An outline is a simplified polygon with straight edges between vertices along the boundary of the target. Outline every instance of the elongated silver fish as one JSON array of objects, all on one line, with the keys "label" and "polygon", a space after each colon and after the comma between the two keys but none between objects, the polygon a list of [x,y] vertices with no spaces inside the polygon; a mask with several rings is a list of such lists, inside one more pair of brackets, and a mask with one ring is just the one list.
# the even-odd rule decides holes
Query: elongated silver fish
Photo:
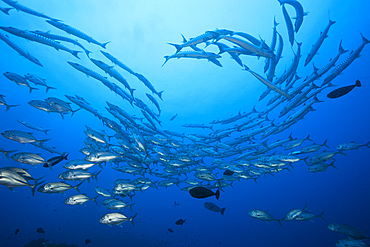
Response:
[{"label": "elongated silver fish", "polygon": [[328,83],[343,72],[343,70],[347,68],[355,59],[359,57],[362,50],[366,44],[370,43],[370,41],[367,39],[361,34],[362,40],[362,44],[354,50],[352,51],[350,55],[346,58],[338,65],[332,71],[324,80],[323,85],[327,84]]},{"label": "elongated silver fish", "polygon": [[329,30],[329,29],[332,25],[336,23],[335,21],[331,21],[329,18],[329,23],[326,28],[325,28],[323,32],[321,32],[319,37],[317,41],[313,44],[311,49],[306,58],[304,66],[306,66],[313,58],[317,53],[318,50],[322,44],[325,38],[329,36],[327,34]]},{"label": "elongated silver fish", "polygon": [[58,19],[52,18],[42,13],[36,11],[18,3],[17,1],[9,0],[3,0],[3,2],[4,2],[16,9],[17,11],[21,11],[35,16],[44,18],[52,20],[56,20]]},{"label": "elongated silver fish", "polygon": [[61,22],[57,20],[49,20],[45,21],[47,22],[53,26],[70,34],[85,40],[90,43],[93,43],[98,45],[104,48],[104,49],[106,48],[105,46],[110,42],[102,43],[101,43],[92,38],[92,37],[77,29]]},{"label": "elongated silver fish", "polygon": [[294,32],[293,25],[291,21],[290,17],[286,9],[284,4],[282,4],[282,10],[283,14],[287,29],[289,40],[289,41],[292,47],[294,43]]},{"label": "elongated silver fish", "polygon": [[244,65],[245,70],[249,72],[254,76],[260,81],[272,90],[287,98],[293,98],[281,89],[267,80],[263,77],[250,69],[248,66]]},{"label": "elongated silver fish", "polygon": [[44,129],[38,126],[32,124],[25,121],[19,120],[17,119],[18,122],[27,127],[31,129],[35,129],[33,130],[44,132],[47,136],[47,132],[52,130],[48,129]]},{"label": "elongated silver fish", "polygon": [[28,51],[21,47],[10,39],[9,38],[7,35],[2,35],[4,34],[0,33],[0,39],[2,40],[6,43],[12,48],[15,50],[22,56],[34,63],[42,67],[44,67],[43,66],[38,59],[31,55]]},{"label": "elongated silver fish", "polygon": [[4,27],[0,26],[0,30],[1,29],[10,33],[17,36],[33,41],[52,47],[59,51],[59,50],[63,50],[68,52],[72,54],[74,56],[79,59],[78,55],[79,51],[76,51],[72,50],[65,46],[55,41],[31,32],[26,30],[22,30],[12,27]]}]

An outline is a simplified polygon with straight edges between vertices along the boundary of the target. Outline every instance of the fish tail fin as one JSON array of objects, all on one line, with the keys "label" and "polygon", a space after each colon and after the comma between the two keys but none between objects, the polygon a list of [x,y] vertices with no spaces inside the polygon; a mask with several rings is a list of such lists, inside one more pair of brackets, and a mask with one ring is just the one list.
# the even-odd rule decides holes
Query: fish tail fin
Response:
[{"label": "fish tail fin", "polygon": [[56,89],[56,88],[48,86],[46,86],[46,93],[48,93],[49,89]]},{"label": "fish tail fin", "polygon": [[369,148],[370,148],[370,141],[365,144],[363,145],[365,146]]},{"label": "fish tail fin", "polygon": [[176,49],[176,53],[180,51],[182,49],[182,45],[175,44],[171,43],[167,43],[170,45],[174,46]]},{"label": "fish tail fin", "polygon": [[20,105],[6,105],[6,113],[11,107],[15,107]]},{"label": "fish tail fin", "polygon": [[8,12],[12,9],[14,8],[3,8],[1,9],[2,11],[3,12],[8,15],[10,14]]},{"label": "fish tail fin", "polygon": [[40,180],[46,176],[46,175],[43,176],[37,179],[35,179],[34,178],[35,184],[39,185],[43,183],[45,181],[38,183],[39,179]]},{"label": "fish tail fin", "polygon": [[308,136],[304,139],[306,140],[308,140],[312,142],[314,141],[309,138],[310,136],[310,134],[308,134]]},{"label": "fish tail fin", "polygon": [[225,48],[227,47],[219,46],[218,45],[219,51],[218,55],[219,54],[221,54],[225,52]]},{"label": "fish tail fin", "polygon": [[217,201],[219,199],[220,195],[220,191],[218,189],[215,194]]},{"label": "fish tail fin", "polygon": [[307,165],[309,165],[307,161],[307,159],[310,157],[308,156],[302,159]]},{"label": "fish tail fin", "polygon": [[162,93],[165,91],[163,90],[161,91],[157,94],[159,98],[163,101],[162,97]]},{"label": "fish tail fin", "polygon": [[37,88],[30,87],[29,93],[32,93],[32,90],[40,90]]},{"label": "fish tail fin", "polygon": [[292,131],[289,136],[288,135],[288,139],[291,141],[295,139],[292,137]]},{"label": "fish tail fin", "polygon": [[92,52],[86,49],[84,49],[85,52],[88,58],[90,58],[89,56],[90,52],[91,54]]},{"label": "fish tail fin", "polygon": [[106,45],[111,42],[109,41],[110,42],[106,42],[101,44],[100,46],[104,48],[105,49],[106,49]]},{"label": "fish tail fin", "polygon": [[342,46],[342,41],[341,39],[339,46],[339,52],[340,54],[344,54],[344,53],[348,52],[348,50],[344,50]]},{"label": "fish tail fin", "polygon": [[326,146],[328,149],[329,147],[327,144],[327,138],[322,145],[322,146]]},{"label": "fish tail fin", "polygon": [[97,181],[98,181],[97,177],[100,173],[102,170],[99,171],[93,174],[93,178]]},{"label": "fish tail fin", "polygon": [[78,51],[72,50],[71,54],[77,58],[80,59],[78,56],[78,52],[79,53],[82,51]]},{"label": "fish tail fin", "polygon": [[339,169],[335,166],[334,165],[335,160],[333,160],[329,166],[331,166],[336,169]]},{"label": "fish tail fin", "polygon": [[276,19],[276,14],[274,17],[274,28],[276,28],[279,24],[278,22],[277,24],[275,17]]},{"label": "fish tail fin", "polygon": [[101,166],[102,162],[101,162],[97,164],[99,165],[98,166],[102,169],[103,169],[102,164]]},{"label": "fish tail fin", "polygon": [[282,228],[283,227],[281,221],[282,221],[286,218],[282,218],[280,219],[276,219],[276,220],[279,224]]},{"label": "fish tail fin", "polygon": [[132,212],[132,206],[136,204],[134,202],[133,204],[127,205],[130,209]]},{"label": "fish tail fin", "polygon": [[132,98],[133,96],[133,92],[137,89],[134,89],[130,88],[129,90],[131,94]]},{"label": "fish tail fin", "polygon": [[346,156],[348,155],[344,153],[343,150],[339,150],[338,154],[339,153]]},{"label": "fish tail fin", "polygon": [[62,154],[64,160],[68,160],[68,158],[67,158],[69,154],[70,153],[64,152]]},{"label": "fish tail fin", "polygon": [[329,25],[332,25],[336,23],[336,21],[332,21],[329,17]]},{"label": "fish tail fin", "polygon": [[134,226],[133,218],[134,219],[136,217],[138,213],[137,212],[134,216],[129,219],[133,226]]},{"label": "fish tail fin", "polygon": [[46,132],[51,131],[51,129],[48,129],[43,131],[45,134],[46,136],[47,134],[48,133]]},{"label": "fish tail fin", "polygon": [[360,32],[362,39],[363,43],[366,44],[370,43],[370,41],[363,36],[361,32]]},{"label": "fish tail fin", "polygon": [[97,206],[98,204],[96,200],[100,195],[99,194],[93,198],[90,199],[93,201]]},{"label": "fish tail fin", "polygon": [[161,67],[163,67],[169,59],[169,56],[164,56],[165,60],[165,61],[162,65]]},{"label": "fish tail fin", "polygon": [[[44,181],[37,183],[37,182],[36,180],[35,184],[30,186],[31,187],[32,195],[33,196],[34,196],[36,189],[36,187],[40,185],[45,182],[46,181]],[[40,177],[39,179],[41,179]]]},{"label": "fish tail fin", "polygon": [[41,145],[45,142],[50,140],[50,138],[46,139],[38,140],[36,141]]},{"label": "fish tail fin", "polygon": [[318,215],[316,216],[324,220],[325,221],[326,221],[323,217],[324,211]]},{"label": "fish tail fin", "polygon": [[222,208],[222,210],[221,208],[219,212],[223,215],[224,215],[224,212],[226,208]]},{"label": "fish tail fin", "polygon": [[3,151],[4,155],[8,158],[6,159],[9,159],[9,153],[15,152],[19,150],[11,150],[9,151]]},{"label": "fish tail fin", "polygon": [[75,112],[79,111],[79,110],[83,108],[80,108],[76,110],[72,110],[71,118],[73,116]]},{"label": "fish tail fin", "polygon": [[76,189],[76,192],[77,190],[80,194],[81,193],[79,189],[79,186],[83,184],[84,181],[81,182],[72,188]]}]

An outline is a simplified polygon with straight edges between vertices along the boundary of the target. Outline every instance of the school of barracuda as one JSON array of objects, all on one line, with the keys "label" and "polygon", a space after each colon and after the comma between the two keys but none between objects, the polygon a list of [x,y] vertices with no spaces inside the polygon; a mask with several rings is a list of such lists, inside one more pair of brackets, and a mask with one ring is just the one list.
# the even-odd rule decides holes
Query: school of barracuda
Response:
[{"label": "school of barracuda", "polygon": [[[92,63],[89,68],[75,62],[65,61],[77,71],[101,82],[113,92],[141,112],[141,118],[125,112],[125,105],[115,105],[106,100],[108,115],[99,112],[80,95],[65,95],[66,99],[47,97],[43,100],[31,100],[29,105],[39,110],[59,114],[63,120],[66,114],[77,114],[80,109],[88,111],[103,123],[104,130],[93,129],[86,125],[86,147],[80,150],[86,158],[66,162],[63,166],[66,170],[57,177],[63,181],[41,181],[32,177],[25,169],[14,167],[1,167],[0,172],[0,183],[11,189],[18,187],[29,186],[34,196],[35,191],[43,193],[60,193],[72,189],[76,190],[79,194],[66,198],[64,204],[81,205],[91,200],[96,203],[99,195],[105,199],[100,203],[109,209],[120,210],[127,207],[132,210],[135,203],[127,204],[117,198],[128,197],[132,199],[137,191],[144,191],[150,188],[167,187],[172,185],[183,186],[180,190],[187,191],[201,187],[211,190],[222,190],[237,181],[252,180],[256,182],[261,176],[272,175],[287,170],[297,162],[305,162],[310,173],[323,172],[330,167],[335,168],[333,156],[363,147],[370,147],[370,142],[362,144],[351,142],[341,144],[333,151],[319,151],[328,147],[326,141],[320,145],[309,138],[299,138],[290,136],[277,142],[269,143],[267,138],[287,130],[314,109],[314,105],[321,102],[316,96],[326,88],[334,86],[330,83],[355,60],[369,41],[361,34],[362,40],[357,47],[352,47],[352,52],[343,57],[347,51],[341,45],[342,41],[338,39],[338,49],[329,62],[321,68],[314,67],[312,74],[300,77],[297,68],[302,56],[301,45],[294,37],[299,30],[306,14],[298,0],[279,0],[288,33],[288,45],[295,50],[292,62],[282,75],[275,74],[284,47],[283,40],[277,29],[278,23],[274,20],[271,45],[245,32],[222,29],[210,30],[188,41],[183,35],[183,44],[168,43],[176,48],[175,54],[165,56],[164,66],[171,58],[191,58],[207,60],[222,68],[220,60],[222,53],[228,53],[234,61],[252,75],[251,79],[266,85],[266,89],[261,95],[259,101],[269,97],[265,110],[257,111],[254,107],[250,112],[240,113],[228,118],[212,120],[208,125],[191,123],[182,125],[187,128],[198,128],[210,130],[209,135],[193,134],[186,135],[161,128],[161,108],[158,99],[162,100],[162,93],[143,75],[133,71],[116,57],[105,51],[101,51],[107,61],[90,58],[91,53],[83,44],[82,40],[105,48],[109,42],[101,43],[79,30],[66,24],[62,21],[40,13],[12,0],[2,0],[12,8],[1,7],[1,11],[9,15],[12,9],[45,19],[52,26],[67,33],[68,37],[38,30],[30,31],[12,27],[1,26],[2,49],[8,49],[5,43],[25,58],[38,65],[43,66],[37,58],[37,52],[29,52],[17,44],[14,40],[21,38],[40,43],[69,53],[78,59],[82,54],[77,50],[71,49],[64,45],[70,43],[82,49]],[[16,161],[34,166],[42,164],[49,168],[67,159],[68,154],[46,144],[50,139],[35,138],[32,133],[20,130],[2,130],[2,136],[10,140],[31,145],[59,155],[46,160],[38,154],[0,148],[2,153]],[[97,196],[89,197],[81,193],[79,186],[87,180],[96,179],[103,172],[102,163],[110,164],[112,169],[125,174],[133,174],[133,179],[120,179],[113,182],[111,188],[95,187]],[[281,225],[281,220],[311,220],[316,217],[322,218],[323,213],[316,215],[310,213],[304,208],[290,211],[283,219],[276,219],[263,210],[250,210],[249,216],[266,221],[277,221]],[[22,76],[15,71],[2,71],[5,77],[19,85],[29,87],[29,93],[40,88],[31,86],[30,81],[36,86],[45,87],[46,92],[57,89],[46,84],[46,80],[30,73]],[[120,69],[138,78],[149,90],[146,100],[155,106],[154,110],[141,99],[135,97],[135,91],[121,74]],[[328,35],[330,27],[336,22],[329,19],[305,60],[304,67],[310,63]],[[119,225],[127,220],[132,223],[135,216],[127,217],[121,211],[103,215],[98,222],[110,225]],[[265,59],[264,75],[251,70],[241,59],[242,55]],[[348,226],[331,224],[328,228],[346,235],[358,242],[367,237]],[[17,121],[26,127],[47,134],[49,130],[21,120]],[[225,210],[211,203],[204,203],[206,208],[223,214]],[[18,105],[7,103],[4,95],[0,95],[0,105],[6,106],[6,111]],[[293,7],[296,13],[294,25],[285,7]],[[218,46],[219,54],[206,51],[207,46]],[[337,246],[356,246],[345,240],[337,241]],[[268,114],[274,111],[280,113],[278,118],[271,119]],[[285,153],[272,153],[276,147],[284,147]],[[100,166],[100,171],[90,172],[89,168]],[[69,184],[70,181],[82,181],[74,186]],[[108,74],[111,78],[103,76],[94,70]],[[319,78],[323,78],[321,86],[316,83]],[[206,164],[205,158],[210,158],[212,164]],[[224,170],[224,174],[218,177],[219,170]],[[198,48],[199,43],[204,45],[204,49]],[[81,38],[81,43],[74,38]],[[108,136],[107,132],[115,133]]]}]

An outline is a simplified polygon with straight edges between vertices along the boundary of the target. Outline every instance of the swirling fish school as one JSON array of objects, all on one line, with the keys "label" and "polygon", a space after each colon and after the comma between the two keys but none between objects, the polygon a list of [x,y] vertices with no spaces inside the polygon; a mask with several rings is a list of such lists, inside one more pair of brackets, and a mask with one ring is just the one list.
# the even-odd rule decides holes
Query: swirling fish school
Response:
[{"label": "swirling fish school", "polygon": [[[270,62],[267,78],[253,71],[245,64],[244,68],[254,77],[268,87],[264,97],[270,97],[269,103],[260,112],[254,108],[249,112],[239,113],[229,118],[213,120],[209,125],[201,123],[189,123],[182,126],[189,128],[201,128],[209,134],[186,134],[164,129],[161,125],[161,115],[157,114],[142,100],[134,96],[134,90],[119,71],[101,61],[91,59],[96,69],[100,69],[125,86],[123,88],[93,70],[78,63],[68,62],[74,69],[73,73],[82,73],[100,82],[111,91],[130,103],[142,115],[136,116],[126,111],[124,107],[107,102],[106,112],[100,113],[82,97],[66,95],[67,99],[81,108],[72,110],[69,102],[49,97],[45,101],[37,100],[30,101],[30,105],[44,111],[60,113],[63,120],[66,113],[76,113],[79,109],[83,109],[97,117],[96,122],[103,122],[104,130],[99,130],[87,127],[85,143],[86,147],[80,150],[85,156],[84,160],[78,159],[63,167],[67,170],[59,175],[61,179],[81,182],[75,186],[62,182],[47,182],[36,190],[41,193],[61,193],[73,188],[79,192],[80,185],[91,178],[97,179],[102,170],[91,172],[86,170],[101,167],[102,163],[109,164],[115,171],[139,177],[112,181],[111,189],[97,189],[95,192],[105,197],[117,196],[133,198],[137,191],[144,191],[150,188],[191,185],[180,190],[188,191],[192,197],[200,199],[214,196],[219,200],[220,192],[227,193],[224,189],[232,185],[235,181],[250,180],[257,181],[261,176],[272,175],[287,170],[295,164],[311,158],[308,165],[313,166],[331,160],[334,155],[351,149],[341,148],[339,152],[318,152],[327,143],[320,145],[313,143],[293,153],[283,153],[275,150],[286,143],[286,147],[299,148],[303,141],[313,141],[308,138],[304,139],[290,136],[286,139],[269,143],[267,137],[278,134],[288,129],[314,110],[313,106],[321,101],[317,97],[339,73],[330,73],[326,84],[320,87],[313,84],[317,77],[306,75],[311,79],[298,85],[297,72],[301,55],[301,43],[297,43],[296,53],[290,66],[282,65],[288,68],[283,74],[273,76],[278,62]],[[277,59],[283,46],[281,34],[277,53],[262,41],[244,32],[221,29],[209,31],[179,45],[172,44],[176,49],[176,53],[165,57],[165,63],[172,58],[191,58],[208,60],[220,67],[221,54],[225,52],[237,54],[235,58],[244,55],[273,60]],[[50,19],[47,23],[76,37],[105,48],[109,42],[101,43],[75,28],[35,11],[31,11],[16,5],[21,10],[32,15]],[[4,130],[1,134],[7,139],[22,143],[29,143],[51,152],[68,153],[49,148],[43,143],[49,140],[40,140],[29,133],[18,130]],[[35,192],[35,187],[41,184],[35,179],[35,183],[30,184],[24,172],[1,171],[8,177],[0,177],[0,184],[10,188],[28,186]],[[108,52],[102,52],[111,62],[137,78],[157,97],[161,99],[163,91],[157,91],[154,86],[146,77],[133,71]],[[101,216],[99,222],[108,225],[120,225],[128,220],[132,223],[137,214],[128,217],[121,213],[108,213]],[[337,67],[336,71],[343,72],[360,54],[362,50],[369,41],[362,35],[362,44],[348,57],[343,61],[344,65]],[[250,215],[255,218],[266,221],[276,221],[281,225],[282,219],[276,219],[263,210],[251,210]],[[295,215],[285,220],[309,220],[323,215],[309,215],[305,208],[294,211]],[[210,40],[220,49],[220,53],[207,52],[196,46],[200,44],[210,44]],[[120,208],[134,206],[115,199],[106,199],[101,203],[107,205],[106,209],[117,209],[117,205],[105,200],[116,200]],[[34,62],[30,54],[18,48],[6,38],[2,38],[11,48],[15,49],[25,57]],[[212,203],[207,203],[203,206],[212,211],[219,212],[223,215],[225,208],[220,208]],[[301,27],[304,13],[299,6],[295,5],[301,15],[295,24],[295,33]],[[285,111],[280,116],[272,119],[271,115],[275,108]],[[291,22],[289,28],[289,40],[294,47],[293,27]],[[161,114],[160,105],[152,95],[149,99]],[[96,197],[81,194],[84,203],[89,200],[96,201]],[[290,23],[284,5],[294,1],[282,1],[285,20]],[[48,40],[42,44],[62,48],[58,44]],[[318,168],[309,170],[314,172],[325,171],[330,165]],[[229,42],[239,47],[232,50],[224,42]],[[21,37],[29,39],[33,35],[24,36],[24,31],[20,30]],[[62,39],[56,36],[48,36],[50,40]],[[6,156],[11,151],[0,149]],[[226,171],[222,176],[218,176],[219,170]],[[298,155],[313,153],[312,157]],[[77,56],[77,51],[68,51],[73,55]],[[2,101],[8,109],[15,105],[8,105]],[[114,132],[109,137],[105,131]],[[190,47],[194,51],[182,51]],[[307,64],[313,59],[314,54],[309,58]],[[25,77],[23,85],[28,85]],[[211,166],[207,159],[213,161]],[[11,32],[12,29],[2,28]],[[169,120],[174,120],[177,114]],[[326,157],[321,160],[316,157]],[[318,45],[313,52],[318,50]],[[39,41],[43,40],[37,36]]]}]

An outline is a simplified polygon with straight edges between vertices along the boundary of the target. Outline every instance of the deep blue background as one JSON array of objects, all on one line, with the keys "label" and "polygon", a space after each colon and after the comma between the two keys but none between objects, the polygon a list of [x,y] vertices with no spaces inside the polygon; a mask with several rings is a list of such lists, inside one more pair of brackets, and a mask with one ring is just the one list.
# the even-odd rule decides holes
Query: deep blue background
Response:
[{"label": "deep blue background", "polygon": [[[3,246],[21,246],[33,239],[43,237],[53,242],[63,242],[83,246],[86,238],[92,239],[89,246],[102,246],[107,243],[111,246],[322,246],[334,246],[336,241],[345,237],[326,229],[329,223],[347,224],[365,230],[370,230],[369,197],[370,151],[363,146],[360,150],[346,152],[347,156],[337,155],[335,165],[338,169],[328,168],[326,173],[310,174],[304,162],[295,163],[294,169],[258,179],[258,183],[242,180],[225,189],[218,202],[215,198],[199,201],[174,185],[168,188],[150,189],[134,197],[133,212],[125,211],[128,217],[138,212],[134,227],[126,221],[121,227],[101,225],[97,220],[109,210],[90,202],[83,206],[71,206],[63,204],[64,199],[76,191],[53,195],[38,193],[32,198],[29,188],[16,188],[14,193],[4,186],[0,187],[1,198],[0,211],[1,224],[0,239]],[[279,23],[278,30],[284,38],[284,54],[275,73],[280,76],[290,64],[293,57],[280,5],[275,0],[257,1],[145,1],[54,1],[39,0],[18,2],[57,19],[83,31],[101,42],[111,41],[105,50],[115,56],[133,70],[146,76],[158,91],[165,90],[161,101],[163,129],[180,132],[209,134],[209,130],[191,130],[180,126],[187,123],[207,124],[213,120],[248,111],[255,105],[258,111],[264,111],[267,100],[259,102],[258,97],[266,87],[224,54],[220,60],[222,69],[207,61],[189,59],[171,60],[162,68],[163,56],[173,54],[176,50],[166,43],[181,43],[181,34],[188,38],[194,37],[208,30],[222,28],[249,33],[270,43],[274,16]],[[81,95],[105,116],[110,116],[104,108],[106,101],[119,105],[133,115],[141,114],[96,80],[85,76],[68,65],[67,61],[77,62],[103,75],[81,52],[79,60],[67,53],[10,35],[11,38],[40,60],[44,67],[40,67],[20,56],[4,42],[0,42],[1,57],[0,62],[1,73],[8,71],[22,75],[29,73],[45,78],[50,86],[58,88],[46,94],[43,87],[29,95],[27,88],[19,86],[0,75],[0,94],[6,95],[7,104],[21,104],[5,113],[5,106],[0,110],[0,132],[11,129],[30,131],[17,122],[16,118],[52,130],[46,135],[32,131],[37,139],[52,138],[47,144],[60,150],[70,152],[69,160],[85,158],[78,150],[84,147],[85,125],[97,129],[106,129],[97,118],[83,110],[62,120],[59,114],[47,114],[28,105],[29,100],[56,97],[66,100],[63,95]],[[331,150],[345,142],[367,143],[370,139],[369,122],[370,78],[363,78],[361,87],[341,98],[331,100],[325,96],[332,89],[326,89],[318,96],[323,103],[313,105],[316,110],[284,132],[269,138],[269,143],[287,138],[290,133],[296,138],[305,138],[309,133],[311,139],[320,144],[327,139]],[[307,14],[304,18],[303,24],[296,37],[297,42],[303,42],[298,74],[303,78],[312,73],[312,63],[303,68],[304,60],[311,47],[327,24],[329,18],[337,22],[330,28],[328,37],[313,60],[317,67],[322,67],[337,53],[339,42],[343,40],[343,48],[352,51],[361,44],[360,32],[369,39],[370,2],[366,0],[346,1],[321,1],[317,3],[301,0]],[[253,219],[246,213],[253,209],[266,210],[277,218],[282,218],[290,209],[303,207],[306,202],[312,213],[318,214],[323,211],[326,222],[318,218],[311,222],[283,222],[283,229],[275,222],[267,223]],[[68,36],[46,23],[44,19],[11,9],[10,16],[0,13],[0,25],[32,30],[41,30]],[[370,52],[366,45],[360,57],[332,82],[338,86],[353,85],[356,79],[369,76]],[[130,175],[123,175],[107,166],[95,181],[83,184],[80,190],[91,197],[95,196],[94,187],[98,185],[112,190],[114,180],[120,178],[135,178]],[[40,166],[35,168],[6,159],[1,153],[0,166],[27,167],[35,178],[46,175],[47,182],[58,181],[57,175],[64,171],[60,164],[51,171]],[[45,159],[53,157],[50,153],[0,137],[0,148],[41,153]],[[138,79],[116,67],[136,91],[134,95],[155,109],[144,95],[150,92]],[[264,60],[253,57],[242,57],[243,62],[262,75]],[[91,57],[110,63],[99,51],[100,47],[78,40],[92,52]],[[207,210],[202,206],[206,200],[226,208],[224,216]],[[180,218],[189,220],[181,227],[174,224]],[[47,232],[43,236],[35,231],[40,226]],[[295,16],[294,8],[286,6],[290,15]],[[20,233],[13,235],[16,228],[20,228]],[[168,120],[177,113],[175,121]],[[345,53],[338,63],[350,54]],[[173,207],[175,200],[181,206]],[[173,229],[174,233],[168,233],[168,228]],[[217,52],[215,47],[207,50]],[[80,49],[68,44],[71,49]],[[206,158],[207,165],[212,159]],[[8,7],[4,2],[0,7]],[[108,129],[110,135],[115,134]]]}]

